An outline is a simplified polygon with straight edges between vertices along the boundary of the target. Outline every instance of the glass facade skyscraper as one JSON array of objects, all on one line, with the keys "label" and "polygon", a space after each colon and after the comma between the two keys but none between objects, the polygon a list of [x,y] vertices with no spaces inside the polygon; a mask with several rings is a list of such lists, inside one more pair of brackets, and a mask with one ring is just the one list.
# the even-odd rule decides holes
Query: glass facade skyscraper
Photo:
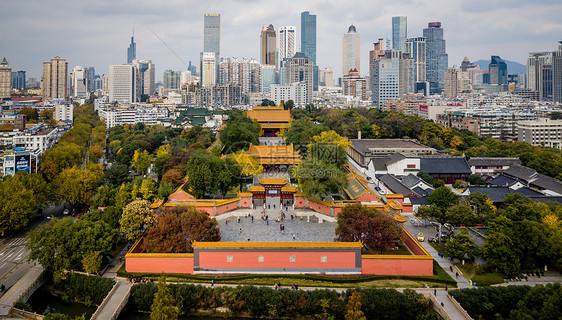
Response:
[{"label": "glass facade skyscraper", "polygon": [[410,54],[410,57],[414,59],[414,82],[426,82],[426,39],[423,37],[414,37],[406,40],[405,52]]},{"label": "glass facade skyscraper", "polygon": [[443,30],[440,22],[430,22],[427,29],[426,27],[423,31],[423,35],[426,39],[426,78],[430,85],[430,93],[433,94],[440,93],[444,87],[444,75],[448,68],[448,55],[446,52],[446,42],[443,38]]},{"label": "glass facade skyscraper", "polygon": [[131,42],[129,47],[127,50],[127,62],[128,64],[132,63],[133,60],[136,59],[136,44],[134,41],[134,32],[133,35],[131,38]]},{"label": "glass facade skyscraper", "polygon": [[314,73],[313,90],[316,91],[318,90],[318,69],[316,61],[316,15],[311,15],[308,10],[301,13],[301,50],[304,54],[313,64]]},{"label": "glass facade skyscraper", "polygon": [[217,57],[220,53],[220,14],[211,14],[209,13],[204,15],[204,41],[203,52],[213,52],[217,54]]},{"label": "glass facade skyscraper", "polygon": [[507,64],[498,56],[491,56],[491,61],[489,65],[490,84],[507,85]]},{"label": "glass facade skyscraper", "polygon": [[392,35],[393,49],[398,50],[405,52],[406,47],[407,31],[407,17],[403,16],[392,17]]}]

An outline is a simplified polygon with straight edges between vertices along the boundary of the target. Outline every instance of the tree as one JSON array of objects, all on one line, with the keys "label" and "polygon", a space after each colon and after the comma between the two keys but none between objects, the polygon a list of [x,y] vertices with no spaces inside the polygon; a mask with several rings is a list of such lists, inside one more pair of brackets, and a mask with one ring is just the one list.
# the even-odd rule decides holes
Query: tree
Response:
[{"label": "tree", "polygon": [[170,253],[194,252],[191,243],[193,241],[207,241],[209,242],[220,241],[221,237],[217,221],[213,218],[209,217],[206,213],[199,211],[192,207],[184,207],[182,208],[168,209],[158,217],[157,223],[147,231],[142,245],[144,250],[149,252]]},{"label": "tree", "polygon": [[324,131],[319,135],[314,136],[312,137],[312,141],[318,143],[324,143],[335,144],[339,146],[345,150],[345,149],[351,145],[351,143],[348,139],[341,136],[334,131],[332,130],[328,130],[330,131]]},{"label": "tree", "polygon": [[263,99],[261,105],[259,106],[276,106],[275,102],[271,100],[267,99]]},{"label": "tree", "polygon": [[232,168],[233,166],[227,165],[228,158],[224,160],[203,150],[197,150],[191,157],[188,163],[187,169],[188,179],[188,185],[190,190],[195,197],[201,198],[208,194],[212,194],[219,191],[225,196],[229,189],[236,185],[238,181],[233,178],[232,172],[229,171],[229,167]]},{"label": "tree", "polygon": [[470,205],[475,207],[476,214],[480,216],[487,217],[491,217],[495,213],[497,209],[491,200],[487,195],[480,192],[474,192],[469,195],[468,198]]},{"label": "tree", "polygon": [[154,299],[151,308],[150,320],[171,320],[178,319],[179,312],[178,308],[175,304],[176,302],[166,284],[166,277],[164,276],[159,277],[158,290],[154,296]]},{"label": "tree", "polygon": [[156,186],[154,182],[151,178],[146,178],[142,180],[142,182],[139,191],[141,194],[143,199],[146,200],[151,200],[154,198],[156,190]]},{"label": "tree", "polygon": [[293,121],[285,134],[285,138],[286,142],[294,145],[295,150],[297,150],[302,156],[306,156],[307,152],[307,147],[312,141],[312,137],[319,135],[324,131],[330,130],[326,126],[318,124],[312,121],[307,117],[305,118],[300,118]]},{"label": "tree", "polygon": [[308,145],[308,153],[307,157],[308,161],[316,162],[320,162],[336,166],[337,168],[342,169],[347,162],[347,155],[345,149],[340,145],[335,143],[323,142],[318,142]]},{"label": "tree", "polygon": [[367,319],[364,314],[361,310],[361,293],[359,292],[353,292],[349,298],[346,308],[345,320],[365,320]]},{"label": "tree", "polygon": [[21,229],[29,224],[39,211],[39,204],[35,193],[32,188],[27,188],[23,182],[17,177],[24,174],[18,173],[13,177],[7,178],[0,182],[0,235],[3,235],[6,230],[16,231]]},{"label": "tree", "polygon": [[183,181],[185,177],[184,173],[177,169],[170,169],[164,173],[162,177],[162,181],[168,182],[172,184],[174,186],[178,186]]},{"label": "tree", "polygon": [[309,196],[317,195],[322,197],[332,193],[336,193],[346,186],[347,182],[346,174],[333,164],[327,164],[323,162],[314,162],[308,160],[292,168],[292,175],[297,178],[299,186],[302,192]]},{"label": "tree", "polygon": [[40,171],[45,177],[48,182],[54,180],[63,169],[72,167],[81,163],[82,159],[82,147],[73,143],[68,143],[60,142],[54,147],[46,150],[41,156],[40,167]]},{"label": "tree", "polygon": [[156,216],[152,209],[150,209],[150,203],[145,200],[135,200],[127,205],[123,210],[123,213],[120,220],[120,231],[124,233],[126,238],[133,241],[139,238],[142,233],[146,228],[154,223]]},{"label": "tree", "polygon": [[104,173],[104,182],[107,184],[114,185],[118,186],[127,181],[129,177],[129,169],[127,165],[118,163],[113,163]]},{"label": "tree", "polygon": [[437,188],[433,191],[431,193],[427,198],[427,203],[435,205],[441,209],[444,210],[453,205],[457,204],[458,200],[458,195],[452,192],[447,186],[442,186]]},{"label": "tree", "polygon": [[483,179],[482,176],[475,174],[473,174],[469,176],[467,180],[468,181],[470,185],[486,185],[486,180]]},{"label": "tree", "polygon": [[263,172],[263,168],[258,162],[256,157],[242,150],[240,150],[235,153],[228,154],[228,158],[232,160],[239,168],[240,173],[244,176],[253,176],[261,174]]},{"label": "tree", "polygon": [[445,248],[445,253],[449,256],[454,258],[463,259],[463,263],[466,255],[470,259],[474,258],[479,255],[479,250],[475,243],[474,239],[470,237],[467,229],[463,228],[460,232],[452,236],[450,240],[446,243]]},{"label": "tree", "polygon": [[99,251],[93,251],[85,254],[82,263],[83,268],[86,273],[93,273],[101,269],[102,257]]},{"label": "tree", "polygon": [[376,250],[382,253],[387,250],[394,248],[397,242],[403,240],[403,235],[401,229],[393,218],[375,209],[364,206],[360,204],[347,205],[338,215],[337,220],[338,225],[336,229],[336,234],[339,240],[345,242],[351,242],[360,241],[370,250]]},{"label": "tree", "polygon": [[417,176],[426,182],[431,185],[434,185],[435,183],[435,181],[432,176],[427,173],[428,172],[423,171],[419,171],[417,174]]},{"label": "tree", "polygon": [[471,225],[475,222],[476,218],[471,208],[465,205],[454,205],[449,207],[445,213],[445,221],[454,225]]},{"label": "tree", "polygon": [[416,214],[416,216],[421,218],[423,219],[427,219],[431,218],[437,221],[442,224],[446,222],[446,218],[445,211],[441,209],[435,205],[428,206],[426,205],[422,205],[418,210]]},{"label": "tree", "polygon": [[284,108],[287,110],[292,110],[294,107],[294,102],[293,100],[289,100],[284,103]]},{"label": "tree", "polygon": [[97,164],[90,164],[86,169],[82,170],[75,166],[71,168],[64,169],[54,182],[57,189],[58,198],[66,201],[73,206],[78,207],[87,205],[102,181],[103,177],[103,170],[101,165]]},{"label": "tree", "polygon": [[159,185],[157,194],[159,199],[167,199],[169,195],[173,193],[174,189],[174,186],[170,183],[165,181],[161,181]]},{"label": "tree", "polygon": [[224,146],[223,153],[227,154],[236,152],[242,149],[247,150],[250,144],[257,145],[259,144],[258,133],[255,129],[252,121],[248,117],[247,119],[251,121],[232,121],[228,122],[226,126],[220,133],[220,140]]},{"label": "tree", "polygon": [[150,166],[152,160],[152,156],[149,154],[147,150],[142,151],[142,152],[137,149],[134,153],[131,163],[134,167],[136,172],[141,175],[146,175],[147,171]]},{"label": "tree", "polygon": [[26,118],[27,122],[32,123],[37,123],[39,116],[37,109],[29,107],[25,107],[21,109],[20,109],[18,113],[26,116]]}]

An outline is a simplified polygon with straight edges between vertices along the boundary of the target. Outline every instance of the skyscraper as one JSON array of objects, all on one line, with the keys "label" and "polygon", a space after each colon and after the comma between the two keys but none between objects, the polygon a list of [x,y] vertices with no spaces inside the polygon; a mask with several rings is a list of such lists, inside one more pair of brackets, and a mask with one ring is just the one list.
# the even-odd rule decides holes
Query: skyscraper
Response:
[{"label": "skyscraper", "polygon": [[179,90],[180,86],[180,79],[181,73],[177,71],[169,70],[165,70],[163,74],[163,88],[168,91],[170,91]]},{"label": "skyscraper", "polygon": [[283,26],[279,28],[279,35],[278,58],[278,68],[282,67],[283,60],[286,58],[292,58],[296,52],[296,26]]},{"label": "skyscraper", "polygon": [[489,65],[490,84],[503,85],[507,85],[507,64],[498,56],[491,56],[491,61]]},{"label": "skyscraper", "polygon": [[137,101],[137,95],[138,85],[136,69],[132,64],[125,64],[121,65],[110,65],[109,84],[109,102],[133,103]]},{"label": "skyscraper", "polygon": [[213,87],[216,83],[217,73],[216,52],[202,52],[201,55],[201,83],[200,81],[202,87]]},{"label": "skyscraper", "polygon": [[407,16],[397,16],[392,18],[392,41],[393,45],[392,48],[396,50],[405,51],[406,42],[407,36]]},{"label": "skyscraper", "polygon": [[306,97],[305,99],[306,103],[310,103],[312,100],[312,95],[314,79],[314,66],[311,60],[308,59],[305,54],[301,52],[297,52],[286,64],[286,84],[298,83],[302,83],[306,84]]},{"label": "skyscraper", "polygon": [[[309,11],[305,11],[301,13],[301,50],[308,59],[312,62],[313,66],[313,89],[314,91],[318,90],[318,72],[316,52],[316,15],[310,15]],[[289,81],[287,78],[287,84]]]},{"label": "skyscraper", "polygon": [[553,54],[553,66],[552,70],[553,74],[553,102],[562,102],[562,41],[560,41],[558,49]]},{"label": "skyscraper", "polygon": [[131,64],[133,60],[136,59],[136,44],[134,41],[134,30],[131,38],[131,42],[129,47],[127,50],[127,63]]},{"label": "skyscraper", "polygon": [[[245,59],[239,60],[235,58],[223,58],[219,64],[219,77],[217,83],[222,86],[231,85],[240,85],[242,93],[253,93],[262,91],[262,71],[264,66],[260,65],[256,60],[247,60]],[[266,66],[271,67],[275,70],[274,66]],[[271,80],[269,73],[268,78]]]},{"label": "skyscraper", "polygon": [[426,38],[422,37],[414,37],[406,40],[405,52],[410,54],[410,56],[414,61],[414,82],[426,82]]},{"label": "skyscraper", "polygon": [[373,60],[372,67],[370,71],[372,96],[373,104],[380,109],[385,101],[392,99],[402,98],[404,94],[412,93],[414,90],[414,60],[410,58],[409,54],[396,50],[386,50],[383,57]]},{"label": "skyscraper", "polygon": [[553,52],[536,52],[534,53],[530,53],[527,62],[527,80],[526,87],[531,90],[538,91],[540,95],[541,100],[552,100],[553,90],[553,76],[552,72],[553,62]]},{"label": "skyscraper", "polygon": [[88,97],[88,88],[89,84],[88,79],[89,79],[88,74],[88,69],[81,66],[75,66],[72,71],[72,97]]},{"label": "skyscraper", "polygon": [[217,56],[217,60],[220,54],[220,14],[213,14],[209,13],[204,15],[204,41],[203,52],[214,52]]},{"label": "skyscraper", "polygon": [[428,28],[423,29],[423,35],[426,39],[426,78],[430,85],[430,93],[434,94],[442,91],[444,87],[444,75],[448,67],[448,55],[446,52],[446,42],[443,38],[443,30],[440,22],[428,22]]},{"label": "skyscraper", "polygon": [[3,98],[9,98],[11,94],[12,82],[12,78],[11,80],[12,75],[11,68],[8,64],[8,63],[5,57],[4,58],[0,63],[0,99]]},{"label": "skyscraper", "polygon": [[22,90],[25,91],[26,87],[26,71],[18,71],[16,72],[12,72],[12,89]]},{"label": "skyscraper", "polygon": [[151,60],[142,60],[136,59],[131,63],[136,67],[138,74],[138,90],[139,100],[142,102],[146,102],[149,96],[155,92],[155,67]]},{"label": "skyscraper", "polygon": [[260,37],[261,51],[261,65],[271,65],[276,66],[276,34],[273,25],[269,24],[268,26],[264,25],[262,29]]},{"label": "skyscraper", "polygon": [[324,78],[325,86],[328,87],[333,87],[334,85],[334,77],[333,70],[329,67],[327,67],[324,71]]},{"label": "skyscraper", "polygon": [[347,75],[351,69],[355,69],[360,75],[360,36],[357,32],[355,27],[353,24],[348,28],[348,32],[343,36],[342,45],[342,77]]},{"label": "skyscraper", "polygon": [[95,68],[93,67],[89,67],[87,68],[88,80],[88,93],[93,92],[95,91],[94,86],[95,72]]},{"label": "skyscraper", "polygon": [[43,75],[41,81],[42,96],[44,100],[48,100],[60,98],[64,99],[68,98],[69,93],[68,86],[68,64],[65,59],[62,59],[57,56],[49,62],[43,62]]}]

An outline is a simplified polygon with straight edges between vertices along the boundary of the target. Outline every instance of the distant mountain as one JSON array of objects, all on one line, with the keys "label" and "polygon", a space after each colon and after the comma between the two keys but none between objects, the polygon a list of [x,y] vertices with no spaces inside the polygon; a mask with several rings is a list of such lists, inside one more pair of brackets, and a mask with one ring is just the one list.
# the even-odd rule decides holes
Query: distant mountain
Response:
[{"label": "distant mountain", "polygon": [[[503,60],[507,63],[507,68],[508,74],[522,73],[526,73],[526,65],[521,64],[517,62],[507,60]],[[490,60],[480,60],[473,62],[473,63],[480,66],[481,70],[488,70],[489,64],[490,64]]]}]

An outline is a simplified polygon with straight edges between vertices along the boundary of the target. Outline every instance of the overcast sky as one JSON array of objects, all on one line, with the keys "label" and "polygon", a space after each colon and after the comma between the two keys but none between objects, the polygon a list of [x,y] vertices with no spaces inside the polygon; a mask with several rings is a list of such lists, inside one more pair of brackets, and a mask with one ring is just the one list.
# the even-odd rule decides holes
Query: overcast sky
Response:
[{"label": "overcast sky", "polygon": [[67,59],[70,69],[75,65],[94,66],[98,74],[108,73],[109,65],[126,63],[126,51],[134,27],[138,59],[150,59],[156,64],[156,80],[161,80],[165,69],[186,70],[185,66],[149,29],[154,30],[186,63],[189,59],[198,66],[199,53],[202,49],[203,13],[221,13],[221,53],[222,57],[259,58],[259,36],[262,25],[272,23],[277,31],[280,26],[296,25],[300,48],[300,13],[305,10],[317,15],[317,63],[320,68],[331,67],[337,78],[341,72],[342,38],[352,21],[361,37],[361,74],[368,74],[368,52],[378,38],[391,38],[391,16],[403,15],[408,17],[408,37],[421,36],[423,28],[431,21],[440,21],[444,30],[450,66],[459,65],[465,55],[471,60],[489,59],[490,55],[499,55],[504,59],[525,63],[529,51],[554,51],[562,37],[562,1],[558,0],[389,0],[322,0],[266,0],[166,0],[4,0],[0,13],[0,60],[4,55],[14,70],[26,70],[28,77],[40,77],[43,62],[57,56]]}]

